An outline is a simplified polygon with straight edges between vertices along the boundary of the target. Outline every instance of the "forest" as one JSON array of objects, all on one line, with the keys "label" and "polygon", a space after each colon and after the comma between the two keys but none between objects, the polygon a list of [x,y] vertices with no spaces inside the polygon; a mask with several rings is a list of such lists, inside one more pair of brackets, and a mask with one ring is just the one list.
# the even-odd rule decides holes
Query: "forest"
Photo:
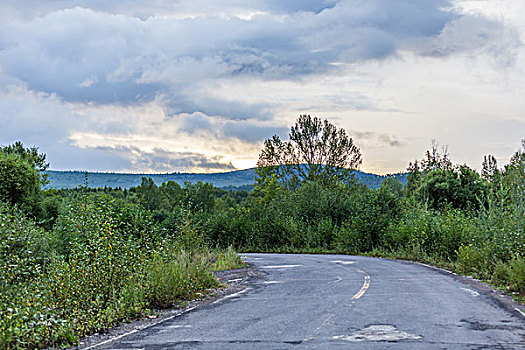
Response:
[{"label": "forest", "polygon": [[73,189],[44,189],[48,164],[37,148],[25,148],[20,142],[0,148],[0,348],[21,348],[76,343],[82,337],[124,321],[147,315],[154,309],[172,307],[218,286],[212,271],[242,266],[236,252],[336,253],[355,254],[420,261],[442,267],[489,282],[524,302],[525,295],[525,141],[504,166],[499,167],[494,156],[485,155],[480,173],[466,165],[453,163],[447,149],[434,142],[421,159],[409,162],[407,186],[394,177],[385,179],[379,188],[372,189],[357,181],[352,171],[361,164],[361,153],[350,137],[327,121],[302,115],[290,130],[290,142],[275,137],[266,141],[260,156],[253,189],[249,191],[221,189],[204,182],[179,184],[169,180],[158,186],[151,178],[143,177],[140,185],[130,188],[91,188],[87,176],[84,185]]}]

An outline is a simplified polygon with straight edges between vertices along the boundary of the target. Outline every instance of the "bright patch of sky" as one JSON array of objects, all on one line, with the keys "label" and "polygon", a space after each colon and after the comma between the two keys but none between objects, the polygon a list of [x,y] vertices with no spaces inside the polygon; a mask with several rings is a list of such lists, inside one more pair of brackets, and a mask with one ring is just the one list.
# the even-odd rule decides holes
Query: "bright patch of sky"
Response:
[{"label": "bright patch of sky", "polygon": [[306,0],[147,1],[3,0],[0,9],[0,145],[20,140],[27,146],[37,145],[47,155],[53,169],[72,169],[96,171],[167,172],[179,171],[212,172],[254,167],[264,139],[278,133],[283,139],[299,114],[309,114],[325,118],[348,131],[362,151],[364,160],[361,170],[380,174],[404,171],[408,162],[421,157],[433,139],[448,147],[453,160],[479,169],[484,154],[494,154],[503,166],[525,136],[525,10],[525,2],[518,0],[341,0]]}]

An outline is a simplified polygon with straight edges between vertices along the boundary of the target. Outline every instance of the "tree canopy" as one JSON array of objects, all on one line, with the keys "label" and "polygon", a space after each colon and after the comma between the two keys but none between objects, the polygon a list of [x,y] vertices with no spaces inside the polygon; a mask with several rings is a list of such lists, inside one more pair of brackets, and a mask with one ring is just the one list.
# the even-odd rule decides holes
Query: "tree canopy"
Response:
[{"label": "tree canopy", "polygon": [[300,115],[295,124],[291,128],[289,135],[289,141],[283,141],[276,135],[264,142],[264,148],[259,156],[257,172],[257,181],[259,186],[263,186],[270,178],[275,177],[281,186],[288,188],[294,188],[306,181],[318,181],[326,185],[339,181],[353,181],[353,172],[362,162],[360,149],[354,143],[352,138],[348,136],[345,130],[337,127],[328,121],[308,115]]}]

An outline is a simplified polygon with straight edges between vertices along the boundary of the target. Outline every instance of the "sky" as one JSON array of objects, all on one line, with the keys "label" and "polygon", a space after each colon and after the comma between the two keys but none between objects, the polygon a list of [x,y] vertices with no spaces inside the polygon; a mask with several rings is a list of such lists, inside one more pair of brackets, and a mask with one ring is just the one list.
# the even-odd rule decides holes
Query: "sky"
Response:
[{"label": "sky", "polygon": [[1,0],[0,7],[0,145],[7,145],[19,140],[46,153],[51,169],[148,173],[185,172],[220,172],[254,167],[265,140],[276,134],[287,140],[289,128],[302,113],[317,116],[345,129],[361,150],[363,158],[362,171],[383,174],[404,171],[410,161],[421,158],[434,140],[447,147],[454,162],[480,169],[484,154],[493,154],[501,167],[507,162],[525,136],[525,1],[519,0],[195,0],[191,1],[139,0]]}]

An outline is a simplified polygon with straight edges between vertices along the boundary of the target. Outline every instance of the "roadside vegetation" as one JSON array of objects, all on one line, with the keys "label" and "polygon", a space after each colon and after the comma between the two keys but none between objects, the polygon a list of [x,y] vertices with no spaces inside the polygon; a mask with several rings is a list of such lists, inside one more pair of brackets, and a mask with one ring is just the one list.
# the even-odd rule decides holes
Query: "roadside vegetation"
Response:
[{"label": "roadside vegetation", "polygon": [[404,186],[395,178],[387,178],[378,189],[371,189],[357,182],[352,172],[361,162],[360,150],[343,130],[317,118],[302,115],[292,128],[289,141],[282,141],[277,137],[267,140],[260,157],[253,191],[224,190],[203,182],[179,184],[169,180],[158,187],[150,178],[143,178],[140,185],[131,189],[109,188],[89,188],[89,177],[84,186],[75,189],[41,190],[47,179],[41,173],[49,166],[36,148],[26,149],[20,143],[0,149],[0,348],[31,348],[61,344],[73,344],[84,336],[150,313],[152,309],[172,307],[218,286],[212,271],[244,266],[236,251],[359,254],[399,258],[427,262],[487,281],[524,300],[525,292],[525,140],[506,165],[499,168],[494,157],[485,156],[480,174],[467,166],[453,163],[446,149],[434,143],[421,159],[408,164],[408,184]]},{"label": "roadside vegetation", "polygon": [[0,149],[0,349],[23,349],[74,344],[83,337],[108,328],[121,322],[152,314],[154,309],[173,307],[205,294],[219,285],[213,274],[215,270],[237,268],[243,264],[231,248],[220,250],[210,248],[203,234],[191,221],[188,214],[181,212],[176,225],[169,229],[159,226],[150,211],[134,201],[82,188],[69,192],[61,192],[54,190],[42,191],[41,186],[47,180],[40,174],[47,166],[44,155],[38,153],[36,148],[28,149],[18,144]]}]

